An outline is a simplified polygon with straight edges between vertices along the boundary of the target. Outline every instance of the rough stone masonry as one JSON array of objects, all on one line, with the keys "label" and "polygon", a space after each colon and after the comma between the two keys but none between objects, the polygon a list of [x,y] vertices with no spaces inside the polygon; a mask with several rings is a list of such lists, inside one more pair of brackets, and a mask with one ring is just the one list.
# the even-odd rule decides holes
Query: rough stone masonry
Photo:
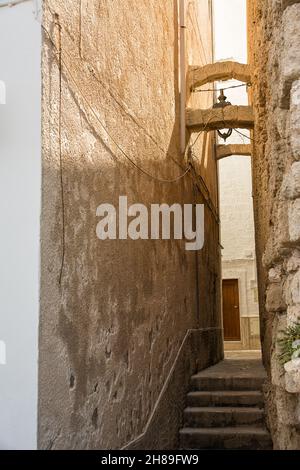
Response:
[{"label": "rough stone masonry", "polygon": [[248,0],[249,21],[249,57],[252,68],[252,99],[255,115],[255,131],[253,135],[253,174],[255,219],[260,291],[260,302],[264,361],[268,371],[269,380],[266,392],[269,422],[276,449],[300,449],[299,397],[285,391],[284,371],[278,360],[278,341],[280,330],[300,317],[300,134],[299,130],[300,114],[300,2],[289,0]]}]

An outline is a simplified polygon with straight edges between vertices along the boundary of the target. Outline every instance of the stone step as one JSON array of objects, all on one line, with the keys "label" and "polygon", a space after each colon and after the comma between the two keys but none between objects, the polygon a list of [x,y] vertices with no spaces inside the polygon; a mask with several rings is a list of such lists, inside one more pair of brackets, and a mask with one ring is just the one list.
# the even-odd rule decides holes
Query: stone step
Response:
[{"label": "stone step", "polygon": [[264,410],[254,407],[187,407],[184,412],[184,422],[186,427],[202,427],[206,428],[245,425],[258,425],[263,423],[264,417]]},{"label": "stone step", "polygon": [[187,396],[187,405],[192,407],[217,406],[236,406],[240,407],[245,406],[257,406],[263,409],[264,403],[263,396],[260,391],[236,391],[225,390],[221,391],[198,391],[190,392]]},{"label": "stone step", "polygon": [[221,391],[226,390],[237,391],[258,391],[262,390],[262,387],[264,382],[264,378],[259,377],[255,376],[231,376],[225,375],[216,377],[206,376],[202,373],[192,376],[191,382],[191,386],[193,391],[199,390],[204,391]]},{"label": "stone step", "polygon": [[181,448],[186,450],[191,449],[224,449],[257,450],[272,449],[272,442],[269,434],[267,430],[261,427],[247,426],[243,427],[210,428],[183,428],[180,432],[180,440]]}]

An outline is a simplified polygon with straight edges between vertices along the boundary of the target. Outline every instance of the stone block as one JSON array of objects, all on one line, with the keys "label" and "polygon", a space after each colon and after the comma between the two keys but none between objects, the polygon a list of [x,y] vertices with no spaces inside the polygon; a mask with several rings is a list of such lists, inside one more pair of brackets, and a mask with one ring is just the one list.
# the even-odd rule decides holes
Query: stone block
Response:
[{"label": "stone block", "polygon": [[269,269],[273,267],[275,263],[277,263],[284,258],[285,258],[290,250],[289,245],[291,244],[291,240],[289,230],[289,221],[287,204],[285,200],[280,200],[279,198],[275,201],[277,212],[274,208],[274,217],[273,226],[268,238],[263,256],[263,263],[265,267]]},{"label": "stone block", "polygon": [[271,232],[270,236],[267,241],[265,250],[262,258],[263,266],[267,269],[271,268],[281,257],[281,253],[283,246],[289,243],[288,223],[282,228],[281,227]]},{"label": "stone block", "polygon": [[300,197],[300,162],[295,162],[291,167],[290,171],[289,172],[284,178],[282,188],[282,194],[284,198],[289,199],[295,199],[299,197]]},{"label": "stone block", "polygon": [[281,351],[280,344],[279,346],[278,339],[281,337],[280,332],[286,328],[286,315],[276,315],[275,319],[272,324],[271,329],[272,327],[272,339],[271,360],[271,383],[277,387],[284,388],[285,383],[284,382],[284,378],[283,369],[282,365],[279,360],[279,355]]},{"label": "stone block", "polygon": [[294,4],[299,3],[300,3],[300,0],[281,0],[282,8],[284,9]]},{"label": "stone block", "polygon": [[297,273],[288,277],[286,285],[286,300],[289,306],[291,306],[300,305],[300,269]]},{"label": "stone block", "polygon": [[289,232],[290,240],[291,242],[295,242],[300,241],[300,199],[296,199],[294,202],[290,203],[288,212],[289,224]]},{"label": "stone block", "polygon": [[287,322],[288,326],[292,325],[300,320],[300,305],[296,305],[298,306],[294,306],[288,307],[287,312]]},{"label": "stone block", "polygon": [[296,160],[300,160],[300,135],[299,131],[300,113],[300,80],[298,80],[293,83],[291,90],[290,97],[290,139],[292,152],[293,156]]},{"label": "stone block", "polygon": [[284,53],[282,59],[283,61],[282,66],[283,66],[282,70],[285,77],[294,80],[300,77],[300,53],[299,44],[298,40],[300,36],[299,24],[300,20],[300,3],[298,2],[292,5],[287,9],[285,11],[283,15],[282,27],[283,37]]},{"label": "stone block", "polygon": [[281,107],[285,108],[289,108],[290,94],[291,87],[294,81],[300,79],[300,50],[299,46],[300,40],[300,30],[299,26],[300,22],[300,3],[297,2],[285,10],[283,15],[282,28],[283,41],[282,42],[282,50],[280,62],[281,74],[280,92],[281,94]]},{"label": "stone block", "polygon": [[296,395],[286,393],[285,385],[284,383],[284,387],[277,387],[275,397],[276,403],[278,424],[284,424],[282,425],[292,426],[296,425],[298,421],[297,410],[297,403],[298,401]]},{"label": "stone block", "polygon": [[285,376],[285,386],[286,390],[290,393],[299,393],[300,395],[300,359],[294,359],[285,364],[284,367],[286,373]]},{"label": "stone block", "polygon": [[266,297],[266,310],[269,312],[281,312],[285,311],[286,307],[286,305],[283,294],[283,287],[281,282],[277,282],[275,283],[271,283],[268,287]]},{"label": "stone block", "polygon": [[[273,386],[284,388],[285,384],[284,379],[284,375],[282,371],[282,366],[278,358],[279,352],[280,352],[278,348],[276,347],[271,357],[271,382]],[[277,341],[277,338],[274,340]]]},{"label": "stone block", "polygon": [[277,266],[275,267],[270,269],[268,275],[268,276],[270,283],[279,282],[281,281],[282,277],[282,271],[281,266]]},{"label": "stone block", "polygon": [[290,257],[286,263],[286,268],[287,272],[292,273],[298,271],[299,268],[300,270],[300,251],[298,250],[294,250],[291,257]]}]

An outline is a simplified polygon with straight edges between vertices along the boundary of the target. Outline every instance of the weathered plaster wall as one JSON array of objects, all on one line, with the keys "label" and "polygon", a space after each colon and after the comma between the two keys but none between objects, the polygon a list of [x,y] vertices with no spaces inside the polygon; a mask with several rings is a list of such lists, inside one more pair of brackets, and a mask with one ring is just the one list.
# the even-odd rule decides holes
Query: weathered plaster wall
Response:
[{"label": "weathered plaster wall", "polygon": [[253,168],[257,254],[259,265],[260,303],[262,322],[262,332],[264,359],[269,375],[268,402],[270,424],[276,449],[300,449],[300,431],[297,410],[298,397],[287,393],[284,387],[283,368],[279,366],[277,341],[282,328],[300,316],[300,251],[300,219],[299,206],[300,202],[299,167],[300,148],[299,135],[300,103],[299,96],[300,62],[300,3],[296,1],[266,0],[250,0],[248,4],[249,8],[249,55],[253,70],[253,103],[255,110],[255,122]]},{"label": "weathered plaster wall", "polygon": [[[119,195],[127,195],[130,203],[199,203],[210,196],[212,204],[217,208],[216,171],[210,139],[200,139],[195,149],[195,166],[206,182],[206,189],[199,178],[189,176],[175,184],[163,184],[148,178],[131,165],[116,146],[115,141],[139,165],[157,177],[171,179],[179,175],[186,164],[180,154],[179,121],[178,5],[176,1],[136,0],[49,1],[45,4],[44,25],[48,32],[44,37],[43,60],[43,184],[41,298],[39,384],[39,447],[57,449],[119,448],[126,445],[144,431],[188,329],[198,328],[198,338],[206,343],[206,327],[220,328],[219,295],[220,274],[219,267],[218,224],[206,204],[206,243],[201,253],[187,252],[183,241],[99,241],[96,236],[96,207],[103,202],[118,205]],[[190,60],[200,64],[212,60],[210,1],[190,1],[187,13],[187,44],[194,44]],[[204,367],[222,356],[219,328],[208,345],[209,356],[199,357],[198,367]],[[177,404],[167,401],[162,410],[167,416]],[[211,96],[201,98],[202,107],[211,106]],[[167,434],[166,447],[174,441],[174,435]],[[174,430],[179,416],[176,412],[172,425]],[[60,84],[59,61],[61,56],[62,62]],[[110,138],[104,130],[102,124],[109,130]]]}]

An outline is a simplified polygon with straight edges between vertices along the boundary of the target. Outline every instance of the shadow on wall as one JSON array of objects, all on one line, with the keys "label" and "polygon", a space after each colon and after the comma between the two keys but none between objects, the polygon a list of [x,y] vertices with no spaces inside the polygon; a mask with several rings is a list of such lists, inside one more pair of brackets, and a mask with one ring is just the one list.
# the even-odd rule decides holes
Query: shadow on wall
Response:
[{"label": "shadow on wall", "polygon": [[[96,236],[96,208],[103,203],[109,203],[117,207],[120,195],[127,195],[129,204],[140,202],[148,206],[152,203],[185,204],[202,198],[200,194],[195,197],[193,180],[189,176],[174,185],[163,185],[147,178],[129,164],[119,152],[115,155],[107,138],[102,135],[81,96],[73,89],[64,70],[62,76],[62,95],[59,94],[59,79],[55,53],[45,38],[44,56],[43,163],[43,199],[41,245],[42,263],[39,369],[39,448],[90,449],[121,447],[143,432],[154,409],[187,330],[215,326],[219,328],[216,301],[218,266],[217,226],[209,211],[205,212],[207,244],[197,261],[195,253],[186,251],[184,241],[120,240],[99,241]],[[135,2],[136,8],[146,8],[149,15],[154,11],[159,28],[167,21],[167,26],[160,38],[161,44],[152,46],[147,56],[145,73],[137,76],[145,54],[143,48],[133,42],[132,35],[136,34],[144,47],[145,35],[138,25],[123,41],[130,41],[130,48],[120,48],[120,31],[115,38],[116,54],[121,54],[99,72],[97,66],[100,55],[108,56],[107,49],[94,52],[95,44],[83,43],[82,51],[91,63],[89,69],[83,66],[68,35],[63,36],[65,58],[74,51],[70,66],[93,106],[102,115],[108,129],[113,129],[115,138],[120,141],[129,155],[136,158],[140,166],[161,177],[172,178],[182,173],[179,145],[178,33],[177,3],[164,2],[159,10],[151,9],[146,2]],[[127,93],[125,102],[142,113],[141,102],[148,108],[138,121],[111,96],[99,80],[116,81],[108,88],[119,94]],[[222,354],[220,334],[218,329],[218,340],[202,340],[207,350],[200,359],[199,367],[207,365],[207,360],[219,359]],[[96,43],[109,45],[114,32],[101,28],[90,11],[94,23],[90,25],[91,35],[85,35],[86,42],[93,33],[105,35],[104,40]],[[112,74],[111,67],[122,60],[138,61],[119,78]],[[121,1],[107,16],[131,20],[130,14]],[[179,428],[180,411],[172,399],[166,413],[176,417],[172,429]],[[162,98],[157,92],[158,82],[152,62],[163,69],[157,74],[161,79]],[[197,269],[204,271],[207,264],[210,272],[197,281]],[[168,437],[173,443],[178,435],[170,431]],[[102,1],[103,15],[107,13],[107,3]],[[143,79],[148,86],[138,88]],[[57,282],[62,268],[61,285]],[[58,111],[61,96],[61,117]],[[175,124],[173,105],[175,99]],[[156,60],[159,53],[161,64]],[[133,86],[131,81],[140,80]],[[156,25],[152,24],[150,34]]]}]

